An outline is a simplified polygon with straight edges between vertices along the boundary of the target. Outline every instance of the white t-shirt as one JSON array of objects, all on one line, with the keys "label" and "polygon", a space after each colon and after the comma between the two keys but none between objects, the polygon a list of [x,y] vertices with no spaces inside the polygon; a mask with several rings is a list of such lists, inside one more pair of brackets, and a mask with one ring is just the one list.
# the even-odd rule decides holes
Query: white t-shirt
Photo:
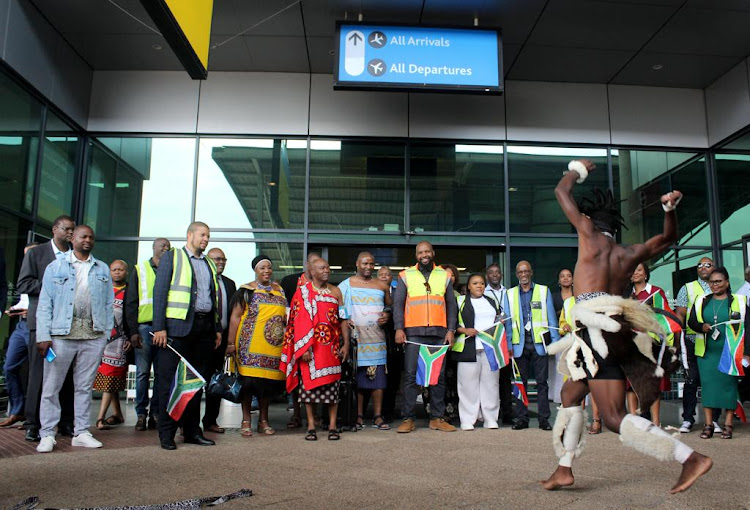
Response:
[{"label": "white t-shirt", "polygon": [[[492,326],[495,322],[496,311],[487,299],[483,297],[479,298],[471,298],[471,303],[475,313],[474,328],[479,331],[482,331]],[[483,350],[482,343],[477,341],[475,344],[477,350]]]}]

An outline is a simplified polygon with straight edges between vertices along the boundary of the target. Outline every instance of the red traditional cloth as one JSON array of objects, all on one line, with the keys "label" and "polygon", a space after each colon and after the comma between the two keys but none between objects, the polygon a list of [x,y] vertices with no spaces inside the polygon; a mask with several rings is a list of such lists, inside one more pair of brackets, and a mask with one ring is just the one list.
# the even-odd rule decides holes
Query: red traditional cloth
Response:
[{"label": "red traditional cloth", "polygon": [[[660,308],[674,314],[674,312],[669,305],[667,297],[663,289],[657,286],[647,283],[643,290],[639,293],[632,292],[631,298],[642,302],[654,308]],[[669,377],[666,376],[661,378],[660,387],[660,391],[662,392],[671,390],[671,381]],[[628,380],[626,390],[629,391],[632,389]]]},{"label": "red traditional cloth", "polygon": [[[289,318],[285,335],[280,368],[286,375],[286,388],[289,393],[300,384],[300,373],[304,389],[309,390],[336,382],[341,379],[341,366],[339,354],[341,332],[338,314],[339,306],[338,300],[330,294],[322,294],[315,291],[311,282],[306,282],[298,288],[291,302]],[[312,357],[311,362],[302,362],[301,357],[306,351],[311,351]]]}]

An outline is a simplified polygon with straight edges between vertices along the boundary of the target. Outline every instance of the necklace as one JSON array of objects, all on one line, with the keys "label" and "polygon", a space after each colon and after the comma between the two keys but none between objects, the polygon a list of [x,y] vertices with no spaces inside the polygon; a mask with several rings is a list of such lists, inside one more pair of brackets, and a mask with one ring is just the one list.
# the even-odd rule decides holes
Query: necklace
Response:
[{"label": "necklace", "polygon": [[717,310],[716,303],[717,299],[714,297],[711,302],[712,304],[713,317],[714,321],[714,325],[716,325],[718,321],[718,311],[720,311],[723,305],[723,301],[727,301],[726,299],[722,300],[721,299],[722,303],[720,303],[718,308]]},{"label": "necklace", "polygon": [[368,279],[363,277],[357,276],[357,281],[364,284],[369,285],[371,285],[373,281],[372,277]]},{"label": "necklace", "polygon": [[311,281],[311,285],[316,292],[320,294],[328,294],[329,292],[329,290],[327,285],[327,283],[325,287],[319,288],[317,288]]},{"label": "necklace", "polygon": [[256,280],[255,282],[258,289],[266,291],[272,291],[272,284],[266,285],[263,284]]}]

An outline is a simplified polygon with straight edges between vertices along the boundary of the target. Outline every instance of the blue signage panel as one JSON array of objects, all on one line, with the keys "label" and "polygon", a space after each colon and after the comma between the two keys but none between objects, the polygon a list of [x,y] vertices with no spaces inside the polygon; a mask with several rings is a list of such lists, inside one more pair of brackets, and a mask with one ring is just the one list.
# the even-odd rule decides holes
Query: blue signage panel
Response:
[{"label": "blue signage panel", "polygon": [[351,24],[339,23],[337,27],[338,51],[334,75],[336,88],[386,88],[407,89],[422,88],[446,90],[466,90],[502,93],[501,44],[500,36],[497,30]]}]

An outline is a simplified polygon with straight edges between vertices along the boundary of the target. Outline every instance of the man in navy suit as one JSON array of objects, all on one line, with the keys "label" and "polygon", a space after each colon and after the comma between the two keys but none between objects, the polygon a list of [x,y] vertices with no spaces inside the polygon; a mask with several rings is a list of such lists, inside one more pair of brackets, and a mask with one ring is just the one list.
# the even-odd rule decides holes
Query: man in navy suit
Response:
[{"label": "man in navy suit", "polygon": [[[174,438],[178,424],[168,413],[170,390],[179,358],[172,350],[167,348],[167,342],[189,362],[207,381],[210,377],[210,363],[216,349],[222,344],[222,328],[218,306],[219,287],[216,266],[204,253],[210,238],[210,229],[204,222],[192,222],[188,228],[186,245],[180,249],[169,251],[163,255],[158,267],[153,294],[153,344],[164,349],[159,355],[158,384],[160,414],[158,423],[161,448],[168,450],[176,449]],[[202,391],[198,391],[193,397],[183,412],[180,422],[183,428],[185,442],[204,446],[216,444],[204,437],[200,425],[200,404]]]}]

